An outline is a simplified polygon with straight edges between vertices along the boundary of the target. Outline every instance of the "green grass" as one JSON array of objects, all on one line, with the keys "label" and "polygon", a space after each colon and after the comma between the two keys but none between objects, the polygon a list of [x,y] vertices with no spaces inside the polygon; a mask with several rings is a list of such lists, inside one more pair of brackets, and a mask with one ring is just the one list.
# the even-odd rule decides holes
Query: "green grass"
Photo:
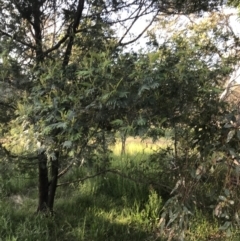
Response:
[{"label": "green grass", "polygon": [[[128,137],[126,141],[126,154],[131,155],[131,156],[147,154],[148,155],[157,150],[161,147],[162,148],[164,148],[171,145],[171,141],[163,138],[156,142],[155,143],[148,139],[149,140],[142,140],[139,138]],[[121,151],[122,145],[120,141],[119,141],[111,148],[113,152],[116,156],[120,156],[121,155]]]},{"label": "green grass", "polygon": [[27,241],[38,240],[74,240],[145,240],[152,235],[154,225],[156,224],[161,205],[161,199],[154,192],[146,194],[143,187],[137,187],[135,183],[131,183],[116,178],[112,175],[104,179],[100,178],[94,181],[90,180],[73,188],[70,192],[65,193],[65,188],[59,188],[55,207],[56,213],[54,217],[46,217],[35,214],[36,202],[36,197],[29,198],[23,197],[23,203],[13,205],[15,201],[11,198],[11,203],[8,198],[1,202],[0,223],[0,237],[4,240],[23,240]]},{"label": "green grass", "polygon": [[[0,203],[0,241],[163,241],[168,239],[161,236],[158,227],[161,210],[164,204],[164,199],[152,187],[147,184],[132,181],[121,176],[110,173],[87,180],[82,183],[77,183],[67,186],[58,187],[55,204],[55,214],[53,217],[40,215],[36,214],[37,200],[37,179],[28,179],[26,173],[20,177],[14,177],[12,172],[12,177],[5,181],[3,188],[4,190]],[[158,144],[152,144],[146,147],[146,143],[137,142],[133,143],[128,143],[128,147],[126,155],[120,157],[118,144],[113,148],[112,161],[112,166],[121,170],[125,173],[137,170],[143,170],[147,167],[142,165],[152,151],[156,150]],[[196,214],[190,223],[186,238],[187,241],[216,240],[226,240],[226,236],[218,230],[219,224],[211,215],[207,216],[204,212],[196,211]],[[83,177],[89,170],[80,169],[71,171],[67,174],[62,181],[72,180]],[[233,230],[233,234],[231,238],[227,238],[227,240],[239,240],[240,235],[237,230]]]}]

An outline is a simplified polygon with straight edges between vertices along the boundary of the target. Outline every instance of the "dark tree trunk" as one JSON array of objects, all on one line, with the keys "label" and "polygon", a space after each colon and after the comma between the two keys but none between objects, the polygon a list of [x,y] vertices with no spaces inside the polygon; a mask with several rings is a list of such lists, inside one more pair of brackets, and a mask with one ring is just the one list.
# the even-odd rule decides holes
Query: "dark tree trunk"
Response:
[{"label": "dark tree trunk", "polygon": [[59,152],[56,152],[55,155],[56,155],[56,159],[54,161],[52,158],[51,163],[51,180],[49,184],[49,190],[48,203],[48,207],[51,212],[53,212],[53,208],[55,195],[57,186],[58,177],[59,159]]},{"label": "dark tree trunk", "polygon": [[38,155],[38,159],[39,165],[38,163],[39,175],[39,186],[38,184],[39,190],[39,200],[37,212],[47,211],[48,201],[48,185],[49,187],[48,177],[47,158],[44,152],[43,152]]},{"label": "dark tree trunk", "polygon": [[48,177],[48,173],[47,158],[46,154],[43,152],[38,156],[39,162],[39,202],[37,211],[39,212],[43,212],[48,211],[53,212],[54,200],[57,187],[58,176],[59,160],[59,152],[55,153],[56,157],[54,160],[53,157],[50,161],[51,167],[51,173],[50,171],[51,176],[51,180],[49,182]]}]

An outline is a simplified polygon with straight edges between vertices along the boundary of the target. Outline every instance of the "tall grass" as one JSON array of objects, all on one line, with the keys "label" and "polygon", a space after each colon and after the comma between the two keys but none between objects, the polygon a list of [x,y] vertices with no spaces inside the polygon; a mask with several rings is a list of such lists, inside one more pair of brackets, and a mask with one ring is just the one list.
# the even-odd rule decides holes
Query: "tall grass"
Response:
[{"label": "tall grass", "polygon": [[[14,178],[8,180],[3,188],[7,190],[7,195],[2,196],[0,203],[0,241],[160,241],[167,240],[168,237],[163,238],[158,231],[158,226],[160,213],[164,204],[162,197],[150,186],[146,184],[134,181],[112,173],[108,173],[103,176],[99,176],[92,179],[88,179],[82,183],[75,183],[71,185],[58,187],[55,205],[55,214],[53,217],[36,214],[37,198],[37,179],[27,179],[25,173],[22,177]],[[126,155],[120,156],[119,142],[112,148],[113,152],[111,165],[125,173],[130,171],[139,170],[141,162],[147,160],[151,152],[158,148],[158,144],[148,144],[136,141],[127,143],[127,151]],[[201,212],[196,212],[188,231],[188,235],[186,240],[192,241],[203,240],[209,240],[213,237],[217,240],[226,240],[225,236],[218,232],[218,225],[216,221],[206,216]],[[89,172],[84,169],[76,169],[65,176],[65,180],[74,180],[82,177]],[[227,240],[238,240],[239,234],[237,230],[232,237]]]},{"label": "tall grass", "polygon": [[[142,155],[146,154],[148,155],[157,150],[161,147],[162,148],[164,148],[171,145],[171,141],[164,138],[162,138],[156,142],[152,142],[150,139],[144,140],[142,140],[139,138],[128,137],[126,141],[126,154],[134,156],[135,155]],[[111,148],[113,152],[116,156],[120,156],[121,155],[122,147],[122,143],[119,141],[118,140],[112,148]]]}]

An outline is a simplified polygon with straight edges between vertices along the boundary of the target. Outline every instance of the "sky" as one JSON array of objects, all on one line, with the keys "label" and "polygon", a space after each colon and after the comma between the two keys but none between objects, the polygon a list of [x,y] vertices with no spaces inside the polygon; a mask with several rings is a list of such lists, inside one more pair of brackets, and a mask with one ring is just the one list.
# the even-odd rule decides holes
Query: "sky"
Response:
[{"label": "sky", "polygon": [[[125,38],[125,42],[133,38],[133,36],[137,36],[148,24],[153,15],[150,14],[146,16],[139,19],[133,26],[133,27],[130,32]],[[233,8],[225,7],[221,10],[226,14],[230,14],[230,22],[233,29],[236,35],[240,36],[240,19],[237,14],[237,10]],[[146,46],[147,38],[146,40],[147,33],[146,33],[135,43],[127,47],[127,50],[131,50],[129,49],[135,50],[135,51],[143,48],[143,50]],[[118,36],[122,36],[124,32],[124,28],[120,26],[118,26],[117,32]],[[180,21],[179,22],[179,26],[185,22],[189,22],[189,18],[182,16]],[[122,18],[126,17],[128,13],[123,13],[121,17]],[[154,28],[157,23],[154,24],[148,29],[150,30]],[[162,36],[162,28],[160,31]]]}]

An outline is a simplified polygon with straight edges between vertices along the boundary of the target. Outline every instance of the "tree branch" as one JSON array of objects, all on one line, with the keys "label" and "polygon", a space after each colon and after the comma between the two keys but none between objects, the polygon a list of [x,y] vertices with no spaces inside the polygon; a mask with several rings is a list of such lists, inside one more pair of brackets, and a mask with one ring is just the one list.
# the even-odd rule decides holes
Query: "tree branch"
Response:
[{"label": "tree branch", "polygon": [[123,35],[119,41],[120,44],[122,41],[131,29],[132,27],[138,19],[139,17],[140,11],[141,13],[142,6],[143,5],[141,5],[138,10],[137,12],[138,12],[134,19]]},{"label": "tree branch", "polygon": [[68,172],[72,166],[73,166],[74,162],[71,162],[69,165],[58,174],[58,178],[59,178]]},{"label": "tree branch", "polygon": [[[88,179],[92,178],[108,173],[112,173],[118,175],[122,177],[130,180],[137,183],[146,184],[156,184],[152,182],[145,182],[141,179],[137,179],[132,177],[128,175],[123,173],[120,171],[116,169],[109,169],[96,173],[95,174],[86,176],[83,178],[78,179],[74,181],[64,182],[65,183],[60,183],[56,186],[60,186],[69,185],[75,183],[82,182]],[[157,183],[157,185],[162,187],[170,191],[172,190],[172,188],[166,185]]]},{"label": "tree branch", "polygon": [[72,50],[74,40],[76,32],[80,22],[82,15],[83,10],[84,8],[84,4],[85,0],[79,0],[77,10],[75,16],[74,21],[72,25],[72,32],[70,34],[69,41],[65,52],[63,61],[62,66],[64,68],[68,65]]},{"label": "tree branch", "polygon": [[2,144],[6,143],[5,142],[5,139],[0,139],[0,147],[5,153],[8,157],[13,158],[17,158],[31,160],[36,160],[37,158],[37,156],[25,156],[15,155],[13,154],[5,148]]},{"label": "tree branch", "polygon": [[23,45],[35,50],[36,48],[36,47],[30,44],[20,40],[15,36],[17,35],[11,35],[8,33],[7,33],[4,31],[0,29],[0,33],[3,35],[8,37],[14,40],[19,43],[23,44]]},{"label": "tree branch", "polygon": [[76,181],[72,181],[61,183],[60,183],[56,186],[60,186],[67,185],[79,182],[82,182],[88,179],[93,178],[100,175],[104,174],[109,170],[106,170],[99,172],[92,175],[89,175],[83,178],[75,180]]},{"label": "tree branch", "polygon": [[58,43],[56,44],[51,48],[50,48],[44,52],[44,55],[46,55],[51,52],[59,48],[68,38],[70,35],[68,30],[66,34],[66,35],[60,39]]},{"label": "tree branch", "polygon": [[[159,12],[157,12],[154,16],[150,22],[137,37],[127,42],[123,43],[122,43],[119,41],[118,45],[121,46],[125,46],[132,43],[136,41],[141,37],[142,37],[142,36],[152,24],[157,16]],[[121,41],[123,40],[122,38]]]}]

